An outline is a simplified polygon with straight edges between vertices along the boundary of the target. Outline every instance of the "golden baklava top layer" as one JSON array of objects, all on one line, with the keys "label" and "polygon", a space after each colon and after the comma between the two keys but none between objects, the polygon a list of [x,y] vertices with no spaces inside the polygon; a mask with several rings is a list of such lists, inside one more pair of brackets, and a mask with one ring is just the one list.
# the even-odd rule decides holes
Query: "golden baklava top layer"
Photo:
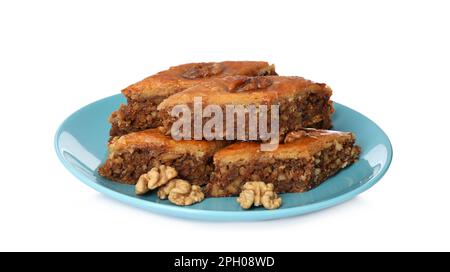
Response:
[{"label": "golden baklava top layer", "polygon": [[159,148],[168,153],[185,154],[190,154],[198,157],[211,156],[218,150],[229,143],[225,141],[201,141],[187,140],[177,141],[168,136],[161,133],[159,129],[151,129],[143,131],[132,133],[119,137],[114,138],[109,145],[110,156],[116,152],[127,151],[132,151],[136,149],[155,148]]},{"label": "golden baklava top layer", "polygon": [[147,98],[157,96],[167,96],[176,93],[210,79],[236,75],[255,76],[276,75],[275,67],[266,62],[260,61],[227,61],[223,62],[192,63],[176,66],[164,71],[160,72],[130,86],[121,92],[129,99]]},{"label": "golden baklava top layer", "polygon": [[277,159],[288,159],[307,158],[312,156],[316,153],[334,144],[338,144],[344,141],[350,140],[354,140],[355,136],[349,132],[343,132],[327,130],[305,129],[292,132],[287,135],[283,143],[280,143],[277,149],[273,151],[261,151],[260,148],[261,143],[249,142],[241,142],[230,145],[217,152],[214,156],[214,161],[216,164],[231,163],[239,161],[251,161],[259,159],[268,159],[272,158]]},{"label": "golden baklava top layer", "polygon": [[158,110],[164,110],[180,104],[192,104],[195,97],[201,97],[204,104],[215,104],[219,105],[230,104],[248,105],[252,104],[257,105],[268,105],[277,103],[281,99],[292,99],[304,95],[306,96],[308,92],[320,93],[328,97],[332,96],[332,91],[326,84],[316,83],[301,77],[275,76],[256,77],[240,76],[232,76],[208,81],[173,95],[166,99],[159,105]]}]

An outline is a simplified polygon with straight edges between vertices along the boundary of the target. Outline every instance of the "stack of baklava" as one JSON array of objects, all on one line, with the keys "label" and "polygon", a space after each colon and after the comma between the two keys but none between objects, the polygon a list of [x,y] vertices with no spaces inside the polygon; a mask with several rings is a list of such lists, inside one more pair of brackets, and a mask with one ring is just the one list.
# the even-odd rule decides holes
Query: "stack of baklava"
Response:
[{"label": "stack of baklava", "polygon": [[[329,177],[357,160],[360,150],[355,144],[354,134],[329,130],[332,126],[333,105],[330,99],[332,91],[326,84],[316,83],[300,77],[278,76],[273,65],[263,62],[241,61],[229,61],[217,63],[199,63],[180,65],[158,73],[128,87],[121,92],[127,99],[127,104],[122,106],[112,114],[109,120],[112,126],[110,133],[109,152],[107,160],[99,169],[100,175],[113,181],[136,185],[143,188],[139,193],[151,191],[145,187],[157,188],[158,183],[164,189],[170,189],[167,182],[172,179],[171,187],[175,187],[177,182],[194,186],[208,197],[239,196],[247,182],[260,182],[271,185],[275,193],[294,192],[305,192],[319,185]],[[261,151],[261,145],[264,141],[257,131],[254,138],[250,138],[249,121],[237,125],[245,130],[244,138],[229,141],[213,139],[175,140],[170,130],[178,119],[172,114],[176,105],[184,105],[195,111],[194,98],[201,98],[203,110],[212,104],[224,109],[230,105],[239,105],[256,107],[277,105],[279,110],[278,128],[279,144],[275,150]],[[211,119],[205,116],[199,121],[204,125]],[[182,202],[181,206],[192,204],[191,202]],[[223,115],[223,123],[227,122],[227,116]],[[175,174],[171,174],[166,169],[172,169]],[[153,180],[154,185],[150,186],[149,180]]]}]

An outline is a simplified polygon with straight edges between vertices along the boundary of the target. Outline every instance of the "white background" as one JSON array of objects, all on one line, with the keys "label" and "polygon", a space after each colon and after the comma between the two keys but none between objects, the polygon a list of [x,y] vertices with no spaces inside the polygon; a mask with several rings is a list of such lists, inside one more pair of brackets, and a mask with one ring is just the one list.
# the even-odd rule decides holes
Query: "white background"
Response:
[{"label": "white background", "polygon": [[[450,217],[449,138],[450,6],[446,1],[288,1],[0,1],[0,106],[1,126],[0,250],[109,250],[194,251],[242,250],[246,251],[367,250],[450,250]],[[390,137],[394,148],[394,159],[390,170],[376,186],[348,203],[314,214],[276,221],[248,223],[212,223],[184,220],[157,215],[119,203],[100,194],[78,181],[58,161],[53,148],[53,136],[60,123],[70,114],[86,104],[116,93],[128,85],[169,66],[189,62],[218,60],[265,60],[275,63],[281,75],[298,75],[329,84],[334,90],[334,99],[361,112],[379,124]]]}]

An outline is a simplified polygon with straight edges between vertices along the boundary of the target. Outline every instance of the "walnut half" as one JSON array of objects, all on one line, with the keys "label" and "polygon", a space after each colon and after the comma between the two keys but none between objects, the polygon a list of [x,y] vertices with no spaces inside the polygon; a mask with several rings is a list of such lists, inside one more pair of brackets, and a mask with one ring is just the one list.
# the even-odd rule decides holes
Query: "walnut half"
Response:
[{"label": "walnut half", "polygon": [[268,184],[258,181],[251,181],[253,182],[248,182],[243,185],[241,195],[237,198],[237,202],[241,205],[242,208],[247,209],[251,208],[253,206],[263,206],[267,209],[276,209],[280,207],[282,203],[282,199],[274,192],[274,185],[270,183]]},{"label": "walnut half", "polygon": [[161,165],[162,166],[152,168],[148,173],[141,175],[135,187],[135,192],[137,195],[141,195],[145,194],[151,190],[153,190],[164,185],[169,181],[176,177],[178,174],[176,170],[172,167]]},{"label": "walnut half", "polygon": [[200,202],[205,198],[203,193],[200,187],[196,185],[192,185],[188,182],[184,180],[177,179],[172,180],[164,186],[159,189],[157,194],[160,199],[164,199],[168,198],[170,202],[180,206],[188,206]]}]

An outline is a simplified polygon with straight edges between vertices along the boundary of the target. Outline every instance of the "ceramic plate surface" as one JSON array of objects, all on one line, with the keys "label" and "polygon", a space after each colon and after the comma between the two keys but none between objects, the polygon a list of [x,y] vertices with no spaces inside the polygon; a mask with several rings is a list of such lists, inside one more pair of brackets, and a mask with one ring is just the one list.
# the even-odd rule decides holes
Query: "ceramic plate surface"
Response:
[{"label": "ceramic plate surface", "polygon": [[97,175],[97,169],[107,156],[107,144],[110,126],[107,121],[110,114],[126,101],[120,95],[116,95],[95,102],[79,110],[66,119],[57,131],[55,138],[55,146],[58,157],[66,168],[80,180],[94,189],[122,202],[157,213],[173,216],[194,219],[220,221],[247,221],[275,219],[300,215],[316,211],[339,204],[352,198],[373,186],[385,173],[388,169],[392,158],[392,147],[386,134],[373,122],[361,114],[338,103],[334,104],[336,111],[333,118],[334,130],[351,131],[357,135],[357,144],[361,146],[362,152],[358,162],[340,172],[315,189],[305,193],[297,193],[283,194],[283,206],[276,210],[266,210],[259,208],[246,211],[241,209],[235,198],[209,198],[198,204],[187,207],[179,207],[172,204],[168,201],[159,200],[154,193],[144,197],[134,195],[134,186],[121,184],[109,181]]}]

